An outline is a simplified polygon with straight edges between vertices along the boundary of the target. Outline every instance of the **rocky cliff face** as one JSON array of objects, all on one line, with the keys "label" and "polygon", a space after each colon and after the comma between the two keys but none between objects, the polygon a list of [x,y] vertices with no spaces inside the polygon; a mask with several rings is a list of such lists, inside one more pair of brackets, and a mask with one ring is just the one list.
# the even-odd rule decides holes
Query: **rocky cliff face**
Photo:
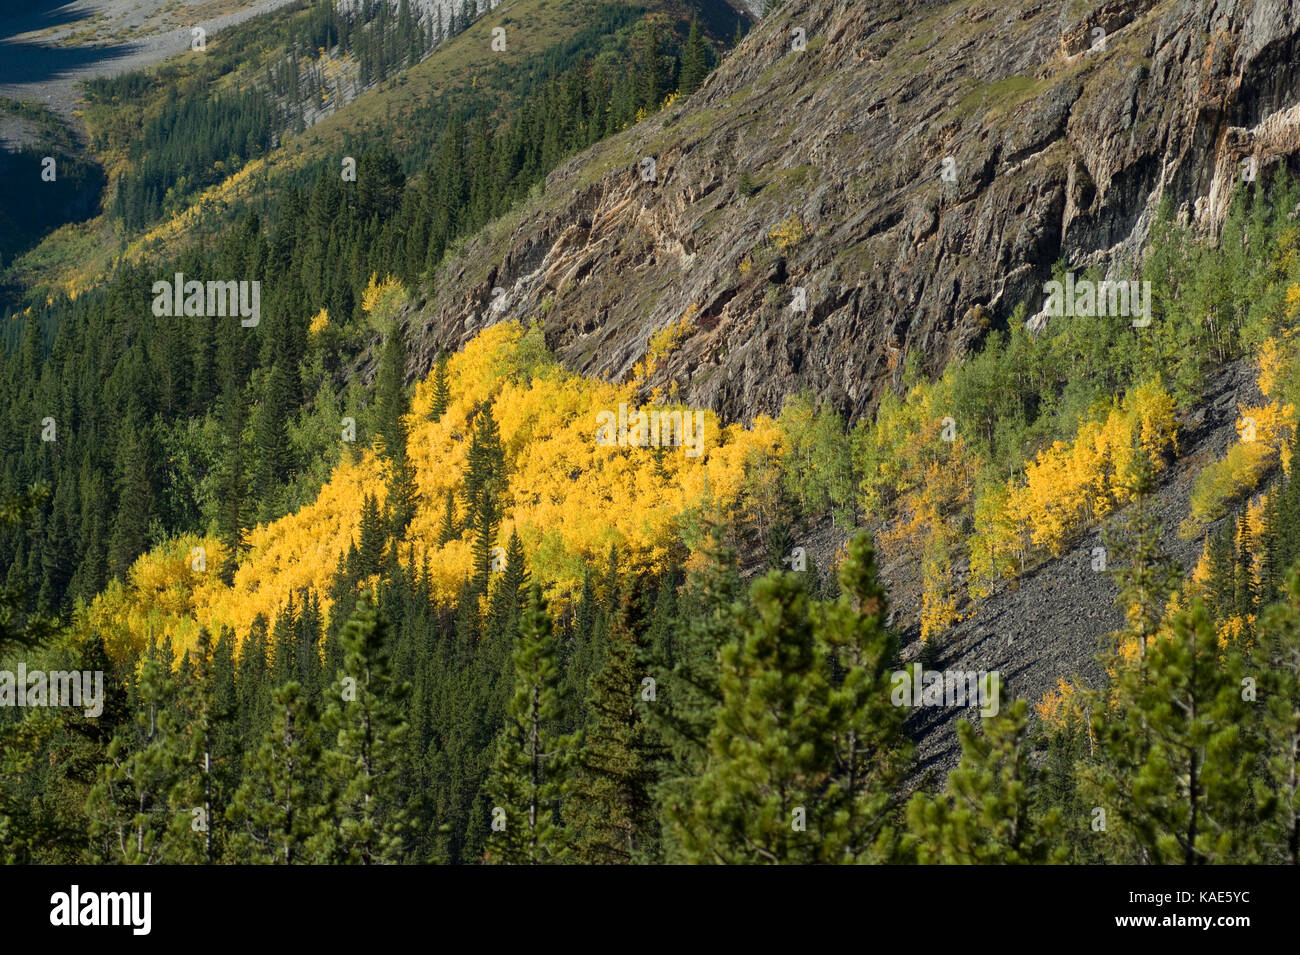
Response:
[{"label": "rocky cliff face", "polygon": [[736,419],[778,410],[785,394],[809,387],[854,416],[867,412],[913,349],[934,372],[1023,304],[1034,314],[1053,263],[1103,264],[1119,277],[1130,269],[1163,194],[1210,231],[1217,226],[1249,156],[1261,177],[1300,148],[1300,6],[1289,0],[1111,0],[1101,3],[921,3],[792,0],[762,21],[697,94],[556,169],[541,194],[520,213],[469,243],[436,275],[436,292],[412,319],[418,345],[417,373],[426,372],[439,344],[455,347],[485,325],[507,317],[544,322],[548,341],[568,366],[589,373],[622,378],[642,356],[650,334],[687,316],[692,332],[648,384],[676,382],[686,400]]}]

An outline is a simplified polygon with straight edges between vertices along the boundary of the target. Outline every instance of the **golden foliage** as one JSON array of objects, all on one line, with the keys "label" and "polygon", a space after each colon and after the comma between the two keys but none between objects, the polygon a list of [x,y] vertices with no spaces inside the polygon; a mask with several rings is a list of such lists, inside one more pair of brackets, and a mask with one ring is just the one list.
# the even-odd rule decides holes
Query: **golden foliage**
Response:
[{"label": "golden foliage", "polygon": [[1050,727],[1058,730],[1087,725],[1087,710],[1086,697],[1075,682],[1062,677],[1058,678],[1057,687],[1045,694],[1035,706],[1036,714]]},{"label": "golden foliage", "polygon": [[1191,534],[1224,514],[1230,504],[1256,488],[1277,460],[1289,474],[1291,466],[1290,436],[1294,432],[1296,417],[1295,406],[1274,400],[1265,405],[1239,408],[1240,414],[1236,427],[1240,440],[1230,445],[1224,458],[1206,466],[1196,478],[1190,500],[1190,516],[1181,532]]},{"label": "golden foliage", "polygon": [[322,307],[311,320],[308,331],[310,335],[314,336],[319,334],[329,325],[329,321],[327,309]]},{"label": "golden foliage", "polygon": [[381,281],[377,281],[377,274],[372,272],[371,276],[362,296],[362,310],[367,313],[374,312],[385,296],[389,294],[401,285],[396,278],[390,275]]},{"label": "golden foliage", "polygon": [[893,559],[906,553],[920,561],[922,577],[920,618],[922,639],[927,640],[944,632],[959,620],[959,598],[954,581],[954,565],[965,536],[961,523],[972,505],[979,464],[959,433],[945,429],[946,410],[950,402],[947,378],[935,383],[918,382],[901,398],[888,393],[879,405],[875,422],[859,436],[857,452],[864,477],[860,489],[863,508],[869,513],[892,509],[897,516],[877,534],[882,553]]},{"label": "golden foliage", "polygon": [[1292,319],[1300,318],[1300,283],[1292,283],[1287,289],[1285,295],[1285,314],[1287,318]]},{"label": "golden foliage", "polygon": [[[436,546],[446,491],[457,490],[466,464],[473,414],[489,401],[500,431],[508,471],[499,541],[518,531],[533,574],[556,597],[580,587],[584,560],[602,560],[612,543],[624,550],[629,571],[664,567],[673,540],[692,515],[717,504],[730,505],[741,493],[748,459],[779,454],[781,437],[774,421],[762,415],[748,428],[734,423],[722,428],[712,412],[700,412],[704,452],[689,458],[681,447],[651,448],[596,445],[596,413],[634,404],[633,388],[585,378],[552,366],[524,375],[523,329],[513,321],[489,327],[447,362],[451,401],[438,423],[430,420],[433,380],[417,383],[407,424],[420,504],[398,553],[400,561],[428,559],[436,597],[451,600],[472,568],[471,534]],[[311,587],[329,613],[328,589],[339,561],[357,536],[364,497],[374,495],[383,505],[386,489],[384,468],[372,449],[351,458],[345,455],[313,502],[297,512],[252,529],[232,587],[224,587],[216,572],[221,560],[215,540],[181,537],[139,558],[126,586],[111,585],[84,614],[84,625],[112,635],[114,647],[142,646],[150,635],[170,634],[178,647],[191,646],[199,627],[231,626],[241,638],[259,613],[271,620],[294,592]],[[206,546],[208,573],[186,571],[192,547]]]},{"label": "golden foliage", "polygon": [[981,487],[975,506],[975,534],[971,558],[971,594],[986,596],[996,578],[1014,576],[1029,547],[1041,548],[1058,558],[1072,535],[1093,521],[1103,518],[1133,498],[1142,471],[1140,459],[1144,454],[1153,473],[1163,468],[1165,455],[1177,446],[1177,429],[1174,399],[1158,382],[1146,382],[1132,389],[1122,402],[1115,402],[1103,418],[1084,420],[1072,442],[1057,441],[1041,451],[1027,467],[1024,484],[1009,479],[1001,488],[994,483]]},{"label": "golden foliage", "polygon": [[1249,614],[1244,620],[1240,614],[1234,614],[1217,626],[1217,637],[1220,648],[1226,648],[1233,644],[1238,644],[1248,647],[1248,634],[1253,631],[1255,620],[1255,614]]},{"label": "golden foliage", "polygon": [[806,234],[805,226],[800,218],[796,214],[781,222],[769,232],[769,238],[780,250],[784,251],[797,245],[805,238]]},{"label": "golden foliage", "polygon": [[638,385],[643,382],[657,369],[661,362],[667,358],[679,347],[681,343],[695,331],[695,317],[700,309],[697,303],[691,302],[679,320],[652,334],[649,339],[647,351],[642,361],[634,365],[633,380]]},{"label": "golden foliage", "polygon": [[[1283,350],[1275,337],[1270,337],[1262,344],[1257,362],[1258,368],[1258,386],[1265,397],[1275,397],[1275,390],[1286,371],[1287,360]],[[1292,286],[1292,288],[1300,288],[1300,286]]]}]

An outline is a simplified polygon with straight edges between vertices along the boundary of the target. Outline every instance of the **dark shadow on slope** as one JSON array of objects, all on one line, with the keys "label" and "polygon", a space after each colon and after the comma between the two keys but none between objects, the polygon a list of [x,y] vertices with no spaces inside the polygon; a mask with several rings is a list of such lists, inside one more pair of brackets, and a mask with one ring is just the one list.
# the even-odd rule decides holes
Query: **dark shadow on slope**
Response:
[{"label": "dark shadow on slope", "polygon": [[73,0],[34,0],[6,9],[0,8],[0,41],[26,33],[69,24],[88,19],[91,12],[84,8],[78,9]]},{"label": "dark shadow on slope", "polygon": [[[0,273],[20,255],[35,246],[44,236],[65,224],[82,222],[96,214],[106,182],[105,172],[98,164],[57,150],[53,151],[55,179],[47,182],[42,176],[47,149],[29,148],[14,152],[0,150]],[[8,298],[0,291],[0,299]]]},{"label": "dark shadow on slope", "polygon": [[141,49],[141,44],[123,44],[100,46],[57,47],[40,44],[17,42],[0,42],[0,86],[21,86],[71,76],[87,67],[127,57]]},{"label": "dark shadow on slope", "polygon": [[88,66],[121,58],[139,50],[140,44],[61,46],[13,39],[31,32],[76,23],[89,19],[90,11],[66,0],[35,0],[19,8],[0,12],[0,86],[26,85],[68,76]]}]

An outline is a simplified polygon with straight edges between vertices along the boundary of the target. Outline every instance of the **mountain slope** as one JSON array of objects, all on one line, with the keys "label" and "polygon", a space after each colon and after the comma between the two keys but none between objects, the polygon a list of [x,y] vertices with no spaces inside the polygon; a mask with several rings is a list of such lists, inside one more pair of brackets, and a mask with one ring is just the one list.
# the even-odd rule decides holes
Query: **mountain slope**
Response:
[{"label": "mountain slope", "polygon": [[[841,0],[792,0],[763,22],[692,98],[564,165],[549,177],[545,197],[471,244],[436,277],[437,292],[416,321],[423,341],[416,373],[426,372],[439,345],[455,346],[499,318],[543,319],[549,344],[575,370],[620,378],[637,362],[649,335],[692,310],[696,330],[648,387],[678,380],[685,398],[731,418],[776,411],[784,395],[808,386],[853,416],[863,414],[902,371],[901,356],[915,350],[935,373],[1023,303],[1034,313],[1058,259],[1078,270],[1099,263],[1126,279],[1163,195],[1211,233],[1221,221],[1243,157],[1254,155],[1263,171],[1295,149],[1300,113],[1280,108],[1300,91],[1299,25],[1282,4],[1265,0],[1225,8],[1179,0],[1129,0],[1093,8],[952,3],[862,5]],[[806,311],[792,310],[796,286],[806,290]],[[793,51],[795,29],[806,31],[806,50]],[[646,157],[656,163],[653,183],[641,176]],[[947,156],[957,181],[942,180]],[[488,310],[494,287],[508,293]]]}]

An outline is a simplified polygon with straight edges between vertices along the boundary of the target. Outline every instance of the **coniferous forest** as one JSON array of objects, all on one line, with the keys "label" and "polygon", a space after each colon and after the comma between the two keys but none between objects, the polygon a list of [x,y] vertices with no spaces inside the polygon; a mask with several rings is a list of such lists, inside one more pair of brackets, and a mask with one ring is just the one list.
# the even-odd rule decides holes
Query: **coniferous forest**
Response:
[{"label": "coniferous forest", "polygon": [[[67,114],[0,94],[0,833],[5,865],[703,864],[1300,865],[1300,484],[1295,477],[1300,348],[1300,163],[1239,103],[1260,166],[1195,144],[1139,204],[1146,161],[1109,168],[1069,138],[1089,99],[1163,11],[1060,14],[1058,58],[971,63],[921,11],[852,11],[828,1],[451,2],[290,0],[149,66],[83,77]],[[1009,234],[992,295],[963,290],[964,262]],[[1038,161],[1060,194],[1031,208],[995,192]],[[875,164],[860,159],[876,123],[914,109],[907,129]],[[836,112],[827,87],[875,84],[883,109]],[[916,101],[945,84],[946,133]],[[1052,287],[1087,290],[1053,313]],[[1281,116],[1289,85],[1257,97]],[[790,124],[751,136],[762,112]],[[1131,204],[1105,220],[1107,188]],[[997,19],[970,17],[972,43]]]}]

